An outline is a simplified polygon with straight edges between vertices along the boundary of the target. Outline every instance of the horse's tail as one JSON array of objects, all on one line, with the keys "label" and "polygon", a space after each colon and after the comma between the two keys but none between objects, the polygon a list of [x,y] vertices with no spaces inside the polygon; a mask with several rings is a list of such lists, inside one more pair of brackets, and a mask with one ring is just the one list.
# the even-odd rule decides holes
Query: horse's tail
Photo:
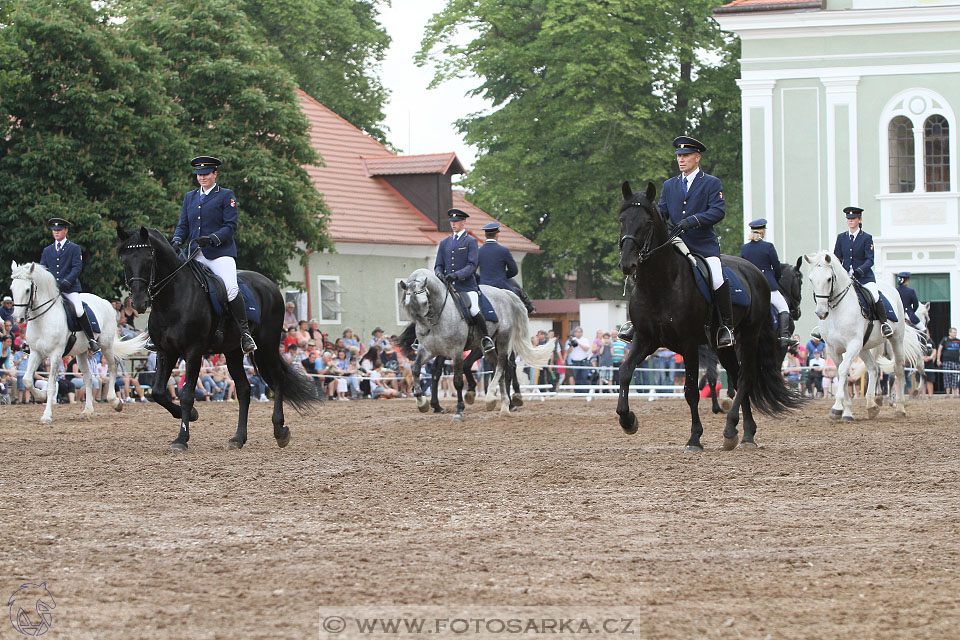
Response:
[{"label": "horse's tail", "polygon": [[416,351],[413,347],[417,340],[416,333],[416,323],[410,322],[405,328],[398,338],[398,345],[402,353],[408,358],[413,360],[416,356]]},{"label": "horse's tail", "polygon": [[[765,314],[765,320],[757,337],[757,372],[750,397],[751,405],[763,414],[770,416],[778,416],[790,410],[800,408],[804,402],[798,390],[788,388],[784,381],[782,373],[782,360],[778,337],[774,329],[772,319],[769,314]],[[746,335],[743,339],[749,339]]]},{"label": "horse's tail", "polygon": [[[905,366],[909,366],[915,368],[921,368],[923,364],[924,350],[925,343],[923,334],[913,327],[906,325],[904,334],[903,347]],[[877,358],[877,362],[881,370],[886,373],[894,373],[894,361],[886,356],[881,356]]]},{"label": "horse's tail", "polygon": [[[275,350],[271,351],[271,355],[265,355],[259,348],[254,354],[254,360],[258,371],[269,387],[281,390],[284,401],[292,406],[301,414],[322,400],[313,382],[301,368],[288,362]],[[268,358],[276,359],[272,362],[267,362]]]},{"label": "horse's tail", "polygon": [[114,341],[112,346],[115,358],[123,360],[136,355],[143,355],[146,351],[145,346],[149,336],[146,332],[127,340],[118,340]]},{"label": "horse's tail", "polygon": [[524,310],[517,313],[517,322],[509,338],[509,352],[517,354],[527,366],[541,367],[547,364],[555,348],[555,339],[548,340],[546,344],[533,347],[530,341],[528,318]]}]

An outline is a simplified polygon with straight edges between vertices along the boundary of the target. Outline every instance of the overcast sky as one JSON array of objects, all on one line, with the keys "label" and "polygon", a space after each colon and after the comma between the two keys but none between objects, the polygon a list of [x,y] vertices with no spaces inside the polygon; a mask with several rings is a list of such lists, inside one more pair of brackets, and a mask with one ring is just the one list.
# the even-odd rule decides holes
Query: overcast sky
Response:
[{"label": "overcast sky", "polygon": [[419,48],[425,26],[433,14],[443,9],[446,0],[393,0],[393,7],[382,7],[380,20],[393,40],[382,65],[381,76],[383,84],[392,92],[385,110],[389,141],[405,155],[455,152],[467,171],[473,167],[476,150],[464,143],[454,124],[456,120],[486,108],[486,104],[482,99],[465,96],[466,92],[479,84],[478,79],[449,81],[432,90],[426,89],[433,76],[433,67],[418,68],[412,59]]}]

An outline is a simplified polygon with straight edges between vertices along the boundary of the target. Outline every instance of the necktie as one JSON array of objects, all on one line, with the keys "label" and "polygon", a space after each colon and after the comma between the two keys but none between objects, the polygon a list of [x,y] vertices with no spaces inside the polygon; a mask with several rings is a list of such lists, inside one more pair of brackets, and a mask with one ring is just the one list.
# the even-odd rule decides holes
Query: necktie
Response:
[{"label": "necktie", "polygon": [[855,238],[854,234],[850,234],[850,241],[852,245],[853,243]]},{"label": "necktie", "polygon": [[206,194],[205,193],[201,191],[199,196],[200,198],[201,204]]},{"label": "necktie", "polygon": [[683,190],[684,196],[686,196],[688,191],[688,183],[686,175],[683,179]]},{"label": "necktie", "polygon": [[61,249],[61,243],[59,242],[57,242],[56,249],[58,253]]}]

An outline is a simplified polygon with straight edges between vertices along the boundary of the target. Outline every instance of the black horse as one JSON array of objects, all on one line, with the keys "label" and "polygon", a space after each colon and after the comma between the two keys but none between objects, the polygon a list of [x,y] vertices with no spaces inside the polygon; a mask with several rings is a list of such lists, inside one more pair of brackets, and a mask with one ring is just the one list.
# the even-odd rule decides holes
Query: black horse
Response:
[{"label": "black horse", "polygon": [[[779,289],[787,302],[790,315],[790,335],[794,333],[795,326],[794,322],[801,317],[802,282],[803,278],[800,268],[803,260],[802,254],[797,260],[796,265],[781,263],[781,276],[778,281]],[[709,347],[701,346],[701,362],[705,355],[704,351],[707,351],[707,374],[704,378],[709,382],[712,373],[713,384],[709,386],[712,403],[712,410],[714,414],[728,411],[732,405],[732,399],[734,395],[734,387],[728,384],[727,393],[728,397],[723,400],[718,400],[715,384],[717,376],[716,371],[716,354],[709,350]],[[786,355],[787,346],[782,345],[779,354],[781,363]],[[701,380],[700,388],[705,387],[705,381]]]},{"label": "black horse", "polygon": [[[119,244],[118,251],[134,308],[141,313],[151,306],[148,329],[159,351],[151,398],[181,421],[179,434],[171,444],[171,449],[185,452],[189,438],[189,422],[199,419],[193,397],[204,354],[225,353],[229,372],[234,381],[239,405],[237,433],[228,441],[228,449],[241,449],[247,440],[247,421],[250,398],[250,386],[246,376],[236,323],[229,318],[224,322],[215,315],[211,301],[192,270],[157,229],[141,227],[128,233],[118,229]],[[290,439],[289,428],[284,425],[283,402],[287,401],[301,412],[320,399],[309,378],[278,355],[285,301],[277,286],[261,274],[249,271],[237,271],[255,297],[260,310],[260,324],[251,324],[251,331],[259,347],[254,353],[255,367],[274,393],[273,423],[275,440],[280,447],[285,447]],[[165,384],[179,356],[186,364],[186,377],[177,406],[170,397]]]},{"label": "black horse", "polygon": [[[686,377],[684,392],[692,417],[691,433],[685,451],[700,453],[703,428],[698,413],[699,345],[709,340],[704,329],[714,314],[711,306],[697,288],[688,260],[674,249],[665,221],[655,204],[656,188],[649,182],[645,193],[634,193],[625,181],[622,186],[623,201],[619,209],[621,269],[624,274],[636,276],[628,313],[636,331],[630,349],[620,368],[620,387],[617,411],[621,428],[630,435],[638,430],[638,420],[628,405],[629,384],[637,364],[662,345],[683,355]],[[728,450],[737,447],[739,414],[742,408],[744,421],[743,448],[755,447],[756,424],[752,414],[752,407],[768,415],[779,414],[801,405],[801,398],[784,385],[779,357],[779,344],[770,313],[770,290],[763,275],[755,266],[740,258],[724,255],[723,262],[738,275],[750,298],[750,307],[734,307],[735,348],[720,349],[718,355],[731,380],[736,380],[737,393],[727,418],[723,446]]]}]

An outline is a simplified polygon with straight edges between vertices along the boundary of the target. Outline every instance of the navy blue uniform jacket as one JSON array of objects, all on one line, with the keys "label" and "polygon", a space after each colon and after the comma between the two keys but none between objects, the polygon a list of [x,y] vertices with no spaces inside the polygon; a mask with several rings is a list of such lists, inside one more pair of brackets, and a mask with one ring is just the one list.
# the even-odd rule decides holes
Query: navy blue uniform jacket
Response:
[{"label": "navy blue uniform jacket", "polygon": [[236,199],[232,190],[215,185],[211,192],[200,201],[200,189],[190,191],[185,195],[178,224],[174,236],[174,240],[179,240],[183,245],[202,236],[211,236],[211,244],[202,250],[203,256],[210,260],[225,256],[238,257],[234,237],[237,228],[238,210]]},{"label": "navy blue uniform jacket", "polygon": [[834,255],[841,260],[845,271],[849,272],[852,267],[856,279],[862,284],[876,281],[872,269],[874,262],[874,249],[872,236],[861,230],[857,235],[855,241],[851,244],[848,231],[838,235],[834,250]]},{"label": "navy blue uniform jacket", "polygon": [[772,243],[762,240],[746,242],[740,252],[741,257],[752,263],[762,271],[767,280],[772,293],[778,291],[778,282],[781,275],[781,264],[775,248]]},{"label": "navy blue uniform jacket", "polygon": [[59,254],[56,249],[56,243],[52,243],[43,250],[40,263],[49,270],[56,280],[59,286],[62,282],[67,282],[67,287],[60,290],[64,292],[81,292],[82,290],[79,278],[82,268],[82,250],[80,246],[65,239]]},{"label": "navy blue uniform jacket", "polygon": [[515,292],[507,280],[516,276],[520,272],[509,249],[495,241],[486,241],[479,249],[478,267],[479,271],[479,283]]},{"label": "navy blue uniform jacket", "polygon": [[478,245],[477,240],[465,231],[458,241],[454,235],[444,238],[440,243],[435,264],[435,274],[442,280],[445,274],[452,273],[458,277],[453,286],[459,291],[479,291],[476,275],[478,260]]},{"label": "navy blue uniform jacket", "polygon": [[919,324],[919,319],[916,314],[920,304],[915,290],[905,285],[901,285],[897,289],[902,301],[905,312],[910,322],[915,325]]},{"label": "navy blue uniform jacket", "polygon": [[719,240],[712,226],[725,217],[725,205],[722,194],[722,185],[721,180],[698,169],[692,182],[688,186],[687,197],[683,193],[682,176],[670,178],[664,184],[658,204],[659,211],[668,216],[670,224],[677,225],[683,218],[690,218],[695,226],[681,236],[689,250],[707,257],[720,257]]}]

